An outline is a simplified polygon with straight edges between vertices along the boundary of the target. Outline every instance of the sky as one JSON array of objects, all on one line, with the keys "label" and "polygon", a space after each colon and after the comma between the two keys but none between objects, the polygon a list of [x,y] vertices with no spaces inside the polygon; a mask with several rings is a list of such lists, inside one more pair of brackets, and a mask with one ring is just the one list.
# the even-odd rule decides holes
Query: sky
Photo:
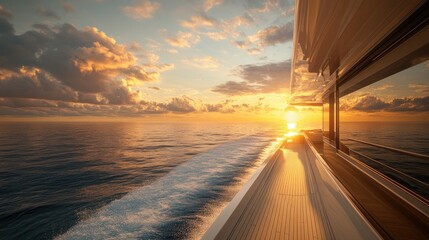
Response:
[{"label": "sky", "polygon": [[[136,0],[124,1],[104,0],[24,1],[0,0],[0,117],[38,117],[47,118],[70,117],[88,118],[99,117],[135,117],[145,119],[178,120],[199,119],[219,121],[224,119],[244,121],[250,119],[260,121],[284,119],[284,111],[289,93],[295,2],[286,0],[181,0],[174,1]],[[377,100],[390,104],[394,100],[389,93],[403,80],[399,76],[380,86],[377,99],[371,99],[371,91],[365,95],[351,95],[342,109],[360,113],[365,112],[384,111],[387,106],[372,110],[371,103]],[[424,98],[425,112],[428,111],[428,89],[429,63],[417,65],[418,74],[397,97],[401,99]],[[316,118],[321,111],[316,109],[305,109],[306,115]],[[358,104],[363,100],[367,101],[366,105]]]}]

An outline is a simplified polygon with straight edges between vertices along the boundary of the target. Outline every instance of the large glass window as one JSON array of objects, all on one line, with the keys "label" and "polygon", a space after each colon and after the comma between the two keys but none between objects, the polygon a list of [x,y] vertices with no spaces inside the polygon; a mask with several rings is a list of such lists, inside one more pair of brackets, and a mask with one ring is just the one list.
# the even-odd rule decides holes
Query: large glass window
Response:
[{"label": "large glass window", "polygon": [[359,90],[340,99],[340,137],[342,150],[355,157],[417,193],[427,198],[429,197],[429,165],[428,160],[418,154],[429,156],[429,61],[426,61]]},{"label": "large glass window", "polygon": [[328,102],[324,102],[323,105],[323,134],[325,137],[329,137],[329,104]]}]

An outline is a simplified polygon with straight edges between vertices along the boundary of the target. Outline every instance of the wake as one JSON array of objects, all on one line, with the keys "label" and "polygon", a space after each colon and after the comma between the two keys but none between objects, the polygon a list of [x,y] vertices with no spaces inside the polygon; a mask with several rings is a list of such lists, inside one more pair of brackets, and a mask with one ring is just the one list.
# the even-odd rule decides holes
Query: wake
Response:
[{"label": "wake", "polygon": [[251,135],[237,140],[222,144],[208,151],[195,156],[186,162],[180,165],[167,174],[151,184],[138,188],[103,207],[91,217],[78,223],[62,235],[58,236],[57,239],[110,239],[163,238],[161,228],[169,224],[174,226],[175,221],[183,221],[183,213],[195,217],[192,212],[205,205],[234,182],[234,178],[240,173],[266,157],[275,148],[269,143],[270,137],[261,135]]}]

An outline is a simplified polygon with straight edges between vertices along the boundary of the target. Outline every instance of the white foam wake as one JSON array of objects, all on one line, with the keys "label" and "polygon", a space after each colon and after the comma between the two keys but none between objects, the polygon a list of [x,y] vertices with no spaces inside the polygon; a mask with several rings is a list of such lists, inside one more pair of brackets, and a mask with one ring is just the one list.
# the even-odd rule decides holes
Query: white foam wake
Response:
[{"label": "white foam wake", "polygon": [[233,174],[237,168],[243,168],[259,158],[265,158],[260,153],[268,154],[264,149],[268,144],[268,137],[252,135],[230,142],[221,145],[204,153],[197,155],[149,185],[139,188],[112,202],[101,209],[91,217],[80,222],[64,234],[57,237],[59,239],[135,239],[152,232],[156,232],[159,225],[172,220],[172,209],[176,209],[181,206],[188,206],[191,196],[195,196],[202,191],[209,191],[214,181],[219,181],[229,173]]}]

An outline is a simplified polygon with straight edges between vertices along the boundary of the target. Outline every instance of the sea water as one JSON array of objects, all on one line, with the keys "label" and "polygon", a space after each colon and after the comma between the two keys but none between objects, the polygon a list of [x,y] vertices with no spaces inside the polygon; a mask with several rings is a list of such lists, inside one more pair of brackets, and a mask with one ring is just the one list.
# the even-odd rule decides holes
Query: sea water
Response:
[{"label": "sea water", "polygon": [[281,134],[277,128],[267,124],[195,123],[140,123],[136,122],[92,123],[75,122],[65,123],[39,122],[35,123],[0,123],[0,239],[163,239],[198,238],[228,201],[235,195],[241,185],[275,147],[276,138]]},{"label": "sea water", "polygon": [[[101,123],[87,122],[36,122],[32,123],[0,123],[0,239],[190,239],[200,237],[253,172],[276,148],[279,138],[285,134],[284,126],[270,124],[236,123],[168,123],[122,122]],[[341,139],[355,138],[429,155],[429,129],[426,124],[378,123],[346,123],[341,125]],[[389,163],[423,180],[428,178],[428,164],[419,160],[410,160],[398,159]],[[378,153],[370,148],[348,142],[348,146],[370,155]],[[383,153],[382,158],[390,159],[395,154]]]}]

